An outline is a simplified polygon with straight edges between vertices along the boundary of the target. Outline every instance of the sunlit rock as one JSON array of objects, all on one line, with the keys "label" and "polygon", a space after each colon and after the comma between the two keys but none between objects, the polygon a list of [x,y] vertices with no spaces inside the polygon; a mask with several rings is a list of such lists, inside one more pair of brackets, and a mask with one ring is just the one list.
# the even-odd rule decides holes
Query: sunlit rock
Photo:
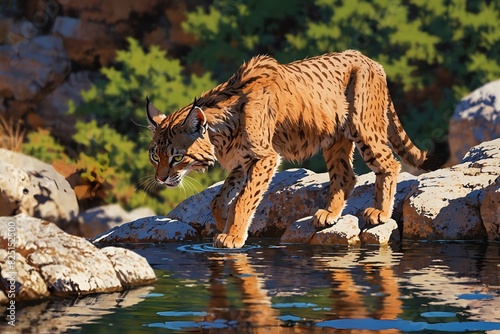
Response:
[{"label": "sunlit rock", "polygon": [[1,215],[8,216],[20,213],[54,222],[65,231],[74,234],[80,234],[75,219],[79,212],[79,208],[75,194],[66,179],[61,175],[50,165],[32,157],[0,148],[0,188],[0,203],[4,204],[0,208]]},{"label": "sunlit rock", "polygon": [[496,178],[494,183],[484,189],[484,196],[481,204],[480,211],[481,217],[487,233],[489,240],[500,240],[500,176]]},{"label": "sunlit rock", "polygon": [[367,244],[379,244],[384,245],[390,242],[400,242],[400,233],[397,222],[392,219],[389,222],[375,226],[363,229],[360,234],[360,239],[362,243]]},{"label": "sunlit rock", "polygon": [[155,216],[150,217],[141,218],[132,222],[118,226],[103,234],[95,238],[93,242],[100,243],[127,243],[150,242],[169,242],[174,241],[197,240],[200,238],[198,232],[187,223],[163,217]]},{"label": "sunlit rock", "polygon": [[313,236],[311,240],[311,244],[355,244],[360,243],[359,235],[364,224],[360,219],[355,216],[351,215],[345,215],[338,219],[338,221],[332,226],[319,231]]},{"label": "sunlit rock", "polygon": [[463,157],[471,147],[477,145],[482,142],[491,140],[500,137],[500,79],[489,83],[477,89],[464,97],[456,107],[453,115],[450,121],[449,132],[449,140],[451,155],[451,164],[459,163]]},{"label": "sunlit rock", "polygon": [[119,226],[127,222],[133,221],[143,217],[147,217],[155,215],[155,212],[149,208],[138,208],[129,212],[125,210],[118,204],[112,204],[92,208],[80,213],[77,219],[79,223],[79,228],[83,237],[92,238],[104,233],[117,226]]},{"label": "sunlit rock", "polygon": [[[0,265],[2,277],[2,281],[4,282],[4,287],[8,287],[7,292],[9,292],[12,282],[15,282],[16,288],[15,293],[17,300],[33,300],[45,298],[50,295],[47,285],[41,275],[20,252],[15,252],[15,266],[14,270],[9,264],[10,259],[5,248],[0,250]],[[3,261],[3,259],[7,259],[7,261]]]},{"label": "sunlit rock", "polygon": [[[418,185],[408,196],[403,206],[403,218],[404,224],[403,237],[413,239],[445,239],[449,240],[464,239],[487,239],[488,235],[481,215],[497,217],[496,211],[498,207],[490,206],[484,206],[482,214],[480,209],[490,185],[494,183],[500,173],[500,138],[492,141],[483,143],[472,148],[459,165],[424,174],[418,177]],[[487,196],[496,196],[491,194]]]},{"label": "sunlit rock", "polygon": [[[105,251],[100,250],[86,239],[65,233],[54,224],[40,219],[21,214],[13,217],[0,217],[0,242],[3,250],[7,249],[10,254],[14,254],[16,266],[14,270],[10,266],[8,257],[0,254],[2,289],[6,292],[7,282],[14,271],[16,291],[16,302],[43,298],[49,295],[64,296],[72,296],[103,292],[119,291],[130,286],[152,282],[156,279],[154,273],[145,260],[130,251],[123,251],[112,249]],[[13,235],[15,239],[15,247],[11,247]]]},{"label": "sunlit rock", "polygon": [[111,261],[115,270],[117,276],[120,282],[123,287],[129,287],[147,284],[155,280],[156,276],[153,270],[145,258],[134,252],[125,248],[113,247],[106,247],[101,249],[101,252],[105,254]]},{"label": "sunlit rock", "polygon": [[312,225],[313,216],[309,216],[298,220],[289,226],[285,231],[281,237],[281,242],[288,243],[309,243],[311,239],[318,230]]},{"label": "sunlit rock", "polygon": [[[257,209],[249,231],[250,236],[280,237],[288,230],[291,225],[305,217],[313,216],[317,210],[326,207],[329,194],[329,178],[328,173],[317,174],[306,169],[291,169],[276,174]],[[214,219],[210,209],[210,202],[221,187],[221,182],[184,201],[169,213],[167,217],[188,223],[202,231],[203,237],[211,237],[217,232]],[[374,187],[375,176],[373,172],[358,176],[356,186],[347,201],[346,206],[343,211],[343,215],[352,215],[361,217],[365,208],[373,205]],[[407,173],[401,173],[398,177],[398,185],[396,190],[393,216],[396,220],[401,217],[403,200],[408,192],[416,183],[416,177]],[[295,238],[303,239],[302,230],[289,230],[285,236],[286,242],[294,242]],[[295,227],[300,228],[301,223]],[[193,209],[194,207],[203,209]]]}]

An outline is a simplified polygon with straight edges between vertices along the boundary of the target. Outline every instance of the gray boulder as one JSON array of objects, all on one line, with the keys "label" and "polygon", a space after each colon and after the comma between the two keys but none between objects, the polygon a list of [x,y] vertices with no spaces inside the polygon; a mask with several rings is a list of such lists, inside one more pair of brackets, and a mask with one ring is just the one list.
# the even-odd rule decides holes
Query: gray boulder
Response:
[{"label": "gray boulder", "polygon": [[[14,102],[9,102],[10,108],[16,108],[16,114],[21,115],[27,111],[36,109],[37,104],[49,90],[63,82],[70,69],[70,61],[64,49],[62,39],[52,36],[38,36],[30,39],[23,39],[19,44],[14,46],[10,44],[0,45],[0,105],[6,98],[13,98]],[[26,84],[26,78],[30,78],[29,84]]]},{"label": "gray boulder", "polygon": [[83,238],[65,233],[54,224],[40,219],[21,214],[13,217],[0,217],[0,244],[5,246],[0,249],[1,288],[7,296],[11,290],[15,291],[16,302],[31,300],[42,299],[50,295],[61,296],[73,296],[104,292],[118,291],[131,286],[148,284],[157,280],[154,272],[145,259],[129,250],[110,247],[100,250],[91,243]]},{"label": "gray boulder", "polygon": [[449,142],[451,154],[450,161],[451,164],[458,164],[471,147],[487,141],[500,137],[500,79],[489,83],[477,89],[468,95],[464,97],[456,107],[449,125]]},{"label": "gray boulder", "polygon": [[109,243],[127,243],[160,242],[170,242],[175,241],[198,240],[201,235],[191,226],[187,223],[159,216],[153,216],[136,220],[116,227],[93,239],[93,242],[102,244]]},{"label": "gray boulder", "polygon": [[61,175],[50,165],[32,157],[0,148],[0,204],[0,216],[10,216],[21,213],[47,220],[55,223],[64,230],[74,234],[79,234],[76,218],[79,211],[76,195],[65,178]]},{"label": "gray boulder", "polygon": [[88,238],[92,238],[104,233],[115,227],[119,226],[127,222],[133,221],[141,218],[155,215],[155,212],[149,208],[138,208],[132,211],[128,212],[122,208],[119,204],[112,204],[92,208],[80,213],[77,219],[79,224],[79,229],[83,237]]},{"label": "gray boulder", "polygon": [[[497,189],[494,185],[497,181],[500,174],[500,138],[471,148],[460,164],[447,168],[424,174],[418,177],[418,184],[408,195],[403,205],[403,219],[404,223],[403,238],[432,240],[443,239],[447,240],[470,239],[481,239],[500,240],[500,234],[498,228],[498,198]],[[481,216],[489,218],[488,232]],[[487,202],[483,202],[486,196]]]}]

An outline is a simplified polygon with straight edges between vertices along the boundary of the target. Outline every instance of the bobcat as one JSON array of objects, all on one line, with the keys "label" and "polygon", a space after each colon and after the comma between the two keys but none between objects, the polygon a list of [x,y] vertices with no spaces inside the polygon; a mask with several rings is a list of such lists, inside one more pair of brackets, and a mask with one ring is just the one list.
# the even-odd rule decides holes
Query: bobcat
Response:
[{"label": "bobcat", "polygon": [[168,187],[176,187],[190,170],[202,171],[217,161],[230,173],[219,192],[210,204],[218,229],[222,232],[214,237],[214,247],[240,248],[244,245],[253,216],[280,162],[280,158],[296,161],[304,160],[322,149],[330,178],[328,207],[316,211],[313,222],[317,228],[324,228],[336,222],[355,183],[352,159],[355,144],[366,164],[376,173],[374,206],[364,210],[363,217],[366,223],[374,225],[387,222],[391,218],[397,175],[400,170],[400,164],[393,155],[393,150],[407,163],[425,171],[439,167],[442,162],[416,147],[405,132],[396,114],[388,91],[385,73],[381,65],[357,51],[349,50],[339,53],[330,53],[282,65],[270,56],[257,56],[242,65],[228,81],[203,94],[191,104],[168,116],[164,115],[147,100],[147,117],[154,135],[149,150],[149,158],[156,171],[156,181]]}]

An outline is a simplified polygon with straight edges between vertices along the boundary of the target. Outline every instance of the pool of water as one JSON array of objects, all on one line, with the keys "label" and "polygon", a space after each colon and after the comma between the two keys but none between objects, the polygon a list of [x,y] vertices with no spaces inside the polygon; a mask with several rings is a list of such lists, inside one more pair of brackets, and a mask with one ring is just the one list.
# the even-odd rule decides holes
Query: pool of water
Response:
[{"label": "pool of water", "polygon": [[500,333],[500,243],[429,243],[405,242],[401,245],[381,247],[377,246],[350,247],[281,244],[274,240],[249,240],[251,245],[240,251],[216,250],[208,244],[174,244],[133,246],[134,250],[148,259],[159,279],[153,286],[107,295],[90,296],[74,300],[54,300],[26,307],[18,311],[18,319],[31,318],[27,328],[34,333],[55,332],[80,333],[163,333],[167,332],[220,333],[239,333],[366,332],[394,333],[407,332],[477,332]]}]

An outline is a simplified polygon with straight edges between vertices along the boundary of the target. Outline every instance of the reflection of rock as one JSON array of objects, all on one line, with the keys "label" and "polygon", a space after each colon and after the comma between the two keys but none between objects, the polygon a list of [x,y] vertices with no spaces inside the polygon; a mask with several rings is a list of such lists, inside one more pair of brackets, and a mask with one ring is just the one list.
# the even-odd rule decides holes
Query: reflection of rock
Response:
[{"label": "reflection of rock", "polygon": [[133,221],[143,217],[151,216],[155,214],[153,210],[148,208],[139,208],[129,212],[125,211],[120,205],[116,204],[108,205],[91,208],[83,212],[78,216],[79,228],[83,237],[92,238],[126,222]]},{"label": "reflection of rock", "polygon": [[[486,189],[493,183],[500,173],[500,139],[487,142],[472,148],[459,165],[424,174],[418,177],[418,184],[407,198],[403,206],[403,218],[404,222],[403,237],[414,239],[484,239],[489,237],[481,218],[481,214],[490,217],[495,217],[497,208],[484,205],[482,214],[480,209]],[[500,233],[492,231],[490,224],[490,238],[498,238]]]},{"label": "reflection of rock", "polygon": [[[15,333],[54,333],[73,332],[81,325],[90,323],[99,319],[106,315],[114,312],[118,309],[129,307],[144,301],[144,296],[148,294],[154,287],[148,286],[115,293],[94,295],[68,300],[56,300],[44,301],[35,305],[29,305],[16,309],[16,322]],[[4,315],[5,306],[0,306],[0,311]]]},{"label": "reflection of rock", "polygon": [[6,216],[21,213],[55,222],[63,229],[68,232],[78,234],[77,226],[74,220],[78,214],[79,209],[75,194],[64,177],[55,171],[52,166],[37,159],[18,153],[3,149],[0,149],[0,189],[0,215]]},{"label": "reflection of rock", "polygon": [[[43,298],[49,295],[64,296],[118,291],[128,286],[145,284],[156,280],[155,274],[145,259],[130,251],[113,248],[105,250],[100,250],[83,238],[67,234],[51,223],[23,215],[18,215],[14,217],[0,217],[0,245],[2,245],[0,252],[0,265],[4,292],[9,285],[8,281],[14,278],[16,282],[16,302]],[[8,261],[7,252],[9,241],[9,231],[14,231],[16,245],[15,250],[15,262],[17,266],[13,270]]]},{"label": "reflection of rock", "polygon": [[[434,300],[431,306],[429,304],[429,311],[438,310],[440,305],[459,307],[471,314],[471,320],[499,322],[500,316],[500,296],[488,289],[487,285],[480,291],[478,281],[469,277],[457,277],[457,273],[443,266],[432,265],[422,269],[407,271],[405,277],[401,279],[410,289],[414,289],[419,297],[426,297]],[[480,296],[479,293],[489,297],[484,299],[478,298],[474,298],[474,295]],[[465,295],[469,297],[460,297]]]},{"label": "reflection of rock", "polygon": [[470,148],[482,142],[491,140],[500,137],[500,80],[489,83],[477,89],[462,99],[455,109],[454,114],[450,121],[449,134],[449,141],[451,153],[451,161],[453,164],[458,163]]}]

